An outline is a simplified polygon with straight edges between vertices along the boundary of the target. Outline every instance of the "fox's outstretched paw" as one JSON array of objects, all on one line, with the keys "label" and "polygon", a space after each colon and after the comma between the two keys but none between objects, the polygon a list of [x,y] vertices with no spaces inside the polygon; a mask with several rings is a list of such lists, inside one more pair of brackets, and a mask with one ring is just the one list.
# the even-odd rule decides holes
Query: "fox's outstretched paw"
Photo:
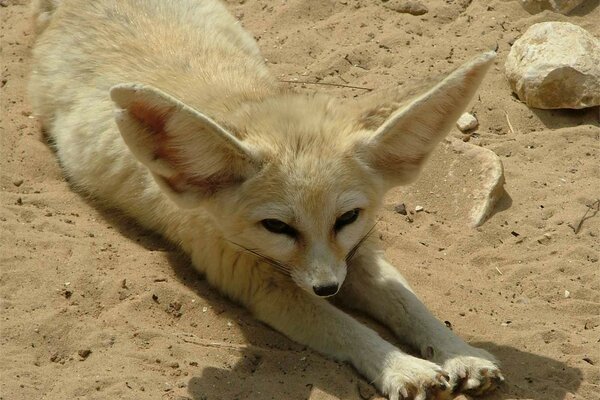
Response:
[{"label": "fox's outstretched paw", "polygon": [[504,382],[504,378],[494,357],[483,350],[471,347],[468,352],[462,354],[458,354],[448,357],[443,363],[443,368],[449,373],[451,386],[455,392],[462,392],[473,395],[481,395],[494,390]]},{"label": "fox's outstretched paw", "polygon": [[379,384],[380,390],[392,400],[442,400],[448,398],[451,391],[450,377],[441,367],[428,361],[404,355],[394,359],[392,359],[382,373]]}]

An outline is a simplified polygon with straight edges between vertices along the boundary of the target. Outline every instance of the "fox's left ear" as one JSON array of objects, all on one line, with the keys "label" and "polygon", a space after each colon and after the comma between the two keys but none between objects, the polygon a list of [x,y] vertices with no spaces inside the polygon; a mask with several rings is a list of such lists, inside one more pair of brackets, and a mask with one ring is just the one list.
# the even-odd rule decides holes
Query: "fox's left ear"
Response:
[{"label": "fox's left ear", "polygon": [[427,158],[438,144],[446,135],[470,102],[481,82],[487,70],[495,58],[496,52],[487,52],[464,64],[432,88],[409,103],[391,114],[359,148],[359,156],[380,174],[390,186],[408,183],[415,179]]}]

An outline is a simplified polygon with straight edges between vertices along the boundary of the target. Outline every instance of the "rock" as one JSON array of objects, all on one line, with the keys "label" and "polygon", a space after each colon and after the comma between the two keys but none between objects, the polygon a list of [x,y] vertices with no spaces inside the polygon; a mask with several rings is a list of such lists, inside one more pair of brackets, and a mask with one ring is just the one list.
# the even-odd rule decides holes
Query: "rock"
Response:
[{"label": "rock", "polygon": [[83,350],[79,350],[78,353],[78,354],[82,361],[83,360],[87,359],[92,352],[90,349],[81,349]]},{"label": "rock", "polygon": [[531,14],[535,14],[545,10],[549,10],[566,15],[575,8],[586,1],[584,0],[520,0],[521,6]]},{"label": "rock", "polygon": [[456,124],[458,128],[461,132],[468,132],[476,129],[479,125],[477,118],[472,114],[470,113],[465,113],[461,115]]},{"label": "rock", "polygon": [[394,211],[402,215],[407,215],[407,212],[406,207],[404,203],[400,203],[402,204],[398,204],[394,207]]},{"label": "rock", "polygon": [[420,1],[416,0],[392,0],[385,3],[384,7],[400,13],[406,13],[417,16],[425,14],[428,12],[428,8]]},{"label": "rock", "polygon": [[442,215],[445,220],[458,221],[473,227],[480,226],[493,211],[498,201],[504,195],[504,175],[502,161],[493,151],[471,144],[455,138],[450,138],[441,143],[432,155],[418,179],[412,185],[396,188],[392,194],[394,198],[401,198],[408,204],[419,204],[432,213]]},{"label": "rock", "polygon": [[600,41],[581,27],[567,22],[543,22],[531,26],[512,46],[505,65],[507,77],[512,89],[524,103],[533,108],[550,109],[565,108],[578,109],[600,105]]}]

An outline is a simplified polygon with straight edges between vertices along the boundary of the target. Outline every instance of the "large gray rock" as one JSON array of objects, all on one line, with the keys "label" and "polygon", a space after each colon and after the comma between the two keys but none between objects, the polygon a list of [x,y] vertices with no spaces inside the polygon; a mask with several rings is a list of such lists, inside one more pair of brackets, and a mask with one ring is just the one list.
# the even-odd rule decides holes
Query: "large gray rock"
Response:
[{"label": "large gray rock", "polygon": [[513,45],[506,61],[506,75],[513,91],[530,107],[545,109],[567,108],[578,109],[600,105],[600,41],[582,28],[574,24],[563,22],[543,22],[531,26]]},{"label": "large gray rock", "polygon": [[545,10],[551,10],[555,12],[563,14],[567,14],[579,5],[585,2],[587,0],[520,0],[521,5],[529,12],[532,14],[535,14]]}]

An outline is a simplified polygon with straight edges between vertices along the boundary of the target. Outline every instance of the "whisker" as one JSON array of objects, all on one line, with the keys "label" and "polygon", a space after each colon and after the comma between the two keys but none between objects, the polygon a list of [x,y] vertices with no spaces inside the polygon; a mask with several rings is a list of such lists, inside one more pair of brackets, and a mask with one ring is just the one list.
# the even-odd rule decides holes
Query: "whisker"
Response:
[{"label": "whisker", "polygon": [[359,248],[368,238],[375,230],[376,224],[377,226],[378,220],[356,244],[348,253],[346,256],[346,262],[349,262],[353,257],[355,255]]},{"label": "whisker", "polygon": [[262,254],[255,250],[246,247],[230,240],[226,239],[226,240],[245,251],[256,256],[271,266],[277,271],[289,277],[291,276],[291,268],[283,263],[279,261],[268,256]]}]

